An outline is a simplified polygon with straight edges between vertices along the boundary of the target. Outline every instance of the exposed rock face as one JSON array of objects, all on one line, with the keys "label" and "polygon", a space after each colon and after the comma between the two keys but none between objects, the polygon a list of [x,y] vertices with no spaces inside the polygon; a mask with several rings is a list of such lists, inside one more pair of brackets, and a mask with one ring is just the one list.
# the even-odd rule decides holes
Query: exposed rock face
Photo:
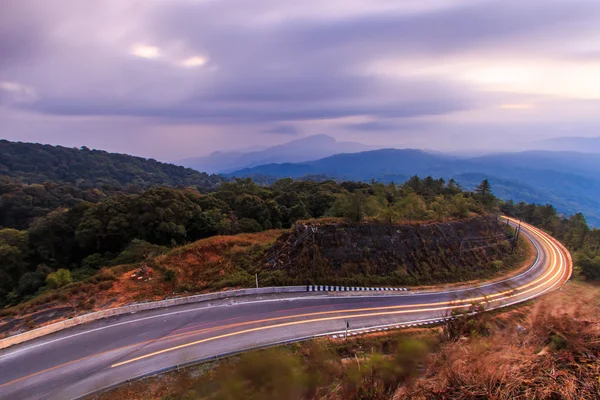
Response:
[{"label": "exposed rock face", "polygon": [[[71,316],[75,310],[73,307],[54,307],[56,308],[43,309],[29,315],[28,317],[6,318],[0,322],[0,338],[6,333],[18,331],[25,331],[50,321],[64,317]],[[27,324],[31,324],[31,326],[27,326]]]},{"label": "exposed rock face", "polygon": [[341,278],[360,275],[391,277],[399,283],[413,283],[429,281],[443,281],[456,280],[467,272],[489,267],[492,260],[500,258],[510,250],[504,225],[498,222],[496,216],[483,216],[463,220],[440,223],[389,225],[370,223],[336,223],[305,225],[297,225],[293,231],[280,237],[269,253],[268,258],[269,266],[274,269],[285,269],[299,276],[305,276],[313,281],[331,277]]}]

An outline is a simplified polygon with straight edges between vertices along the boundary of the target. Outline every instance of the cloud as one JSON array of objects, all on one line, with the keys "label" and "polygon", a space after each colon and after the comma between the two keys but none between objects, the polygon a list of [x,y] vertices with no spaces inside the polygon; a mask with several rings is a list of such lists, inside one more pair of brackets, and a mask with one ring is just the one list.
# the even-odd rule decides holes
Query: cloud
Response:
[{"label": "cloud", "polygon": [[151,59],[157,58],[161,56],[161,52],[159,48],[155,46],[152,46],[140,44],[137,44],[131,47],[131,54],[137,57]]},{"label": "cloud", "polygon": [[519,103],[516,103],[512,104],[503,104],[499,106],[498,107],[498,108],[512,110],[526,110],[534,108],[534,104]]},{"label": "cloud", "polygon": [[[84,5],[78,0],[57,0],[51,4],[32,0],[7,0],[9,5],[0,16],[0,81],[18,85],[19,89],[0,88],[3,108],[60,118],[68,129],[69,119],[91,117],[117,121],[129,117],[160,126],[191,124],[200,128],[217,125],[241,131],[238,135],[298,134],[294,128],[308,121],[325,121],[364,117],[363,123],[338,123],[339,136],[371,133],[406,132],[419,128],[423,119],[441,131],[447,121],[503,123],[497,114],[516,105],[535,104],[535,108],[522,113],[512,112],[518,118],[542,118],[545,103],[538,98],[556,98],[570,101],[599,98],[597,44],[600,39],[600,3],[563,0],[542,3],[511,0],[427,0],[399,2],[372,0],[347,0],[284,2],[277,0],[246,0],[145,2],[134,0],[112,0]],[[570,107],[552,113],[553,118],[571,120],[573,114]]]},{"label": "cloud", "polygon": [[277,126],[273,128],[268,129],[263,132],[267,133],[277,134],[290,135],[296,135],[299,133],[298,129],[291,125],[280,125],[282,126]]},{"label": "cloud", "polygon": [[23,103],[30,103],[35,101],[37,97],[35,90],[31,87],[17,82],[0,82],[0,99],[3,102],[18,104]]},{"label": "cloud", "polygon": [[203,57],[199,56],[192,56],[181,61],[181,65],[189,68],[200,67],[206,64],[207,63],[207,59]]},{"label": "cloud", "polygon": [[385,120],[381,121],[372,121],[345,125],[345,128],[353,131],[370,132],[392,132],[412,130],[412,131],[421,130],[426,126],[431,125],[422,122],[408,121],[397,121],[395,122]]}]

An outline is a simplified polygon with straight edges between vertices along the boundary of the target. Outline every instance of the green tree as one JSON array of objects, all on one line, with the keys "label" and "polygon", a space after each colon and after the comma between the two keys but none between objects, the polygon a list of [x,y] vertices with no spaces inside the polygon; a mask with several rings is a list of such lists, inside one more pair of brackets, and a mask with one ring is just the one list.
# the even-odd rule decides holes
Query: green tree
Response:
[{"label": "green tree", "polygon": [[488,180],[489,179],[484,179],[481,183],[477,185],[475,189],[475,193],[476,193],[483,198],[487,197],[487,196],[491,195],[491,186]]},{"label": "green tree", "polygon": [[329,214],[333,216],[346,218],[354,222],[360,222],[363,218],[376,215],[378,210],[378,206],[377,202],[374,198],[369,196],[361,190],[356,190],[354,192],[344,195],[338,197],[332,206]]},{"label": "green tree", "polygon": [[460,193],[453,196],[450,201],[450,215],[457,218],[465,218],[469,215],[470,209],[469,201],[465,197],[462,193]]},{"label": "green tree", "polygon": [[495,206],[496,199],[492,193],[492,188],[488,180],[489,179],[484,179],[481,183],[476,186],[474,193],[477,200],[483,205],[486,210],[491,211]]},{"label": "green tree", "polygon": [[450,207],[446,198],[441,195],[437,195],[434,201],[431,205],[431,209],[435,214],[437,219],[440,221],[444,220],[448,216]]},{"label": "green tree", "polygon": [[577,258],[577,265],[580,267],[582,275],[589,280],[600,280],[600,256],[593,257],[593,258],[583,254],[579,254]]},{"label": "green tree", "polygon": [[70,271],[66,269],[58,269],[57,271],[50,274],[46,277],[46,282],[49,288],[59,288],[67,285],[68,284],[74,282]]},{"label": "green tree", "polygon": [[16,288],[19,280],[27,269],[26,259],[28,250],[28,236],[27,232],[20,231],[13,229],[0,229],[0,305],[5,305],[8,294]]},{"label": "green tree", "polygon": [[426,220],[432,217],[423,198],[413,192],[409,192],[409,194],[401,199],[397,204],[398,209],[402,218],[409,221],[418,220]]}]

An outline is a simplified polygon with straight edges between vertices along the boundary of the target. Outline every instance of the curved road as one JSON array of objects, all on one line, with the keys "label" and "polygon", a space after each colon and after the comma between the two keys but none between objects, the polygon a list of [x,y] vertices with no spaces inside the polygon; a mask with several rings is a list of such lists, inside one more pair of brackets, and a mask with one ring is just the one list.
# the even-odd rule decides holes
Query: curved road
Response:
[{"label": "curved road", "polygon": [[340,294],[333,296],[315,293],[273,298],[236,299],[214,304],[200,304],[150,311],[106,319],[67,330],[0,351],[0,399],[65,399],[78,398],[94,391],[172,366],[225,354],[289,340],[342,332],[348,320],[352,330],[390,324],[403,324],[441,318],[448,315],[453,308],[466,308],[473,302],[483,302],[487,310],[524,301],[560,287],[571,276],[572,264],[568,251],[554,239],[534,227],[522,224],[522,232],[534,245],[538,252],[536,261],[527,271],[505,280],[471,288],[432,292],[405,293],[385,296]]}]

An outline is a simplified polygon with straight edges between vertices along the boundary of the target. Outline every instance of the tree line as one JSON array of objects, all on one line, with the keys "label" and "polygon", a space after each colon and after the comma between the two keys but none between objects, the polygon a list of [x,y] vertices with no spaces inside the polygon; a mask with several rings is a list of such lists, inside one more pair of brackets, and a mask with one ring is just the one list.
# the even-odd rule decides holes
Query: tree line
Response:
[{"label": "tree line", "polygon": [[600,279],[600,231],[588,226],[583,215],[562,216],[550,205],[503,202],[494,197],[488,181],[484,180],[472,192],[463,190],[455,181],[414,176],[402,185],[391,184],[354,182],[278,180],[269,186],[260,186],[250,179],[238,179],[222,183],[211,193],[202,193],[194,188],[179,188],[158,187],[145,190],[133,187],[127,191],[103,191],[96,188],[85,190],[66,183],[25,184],[4,177],[0,178],[0,305],[14,304],[52,286],[59,286],[72,280],[81,280],[92,276],[103,266],[134,263],[182,244],[217,235],[257,232],[270,229],[290,228],[296,221],[326,217],[342,218],[357,222],[364,220],[387,224],[415,221],[440,221],[452,218],[464,218],[470,215],[497,212],[516,217],[545,229],[564,243],[574,252],[585,276],[594,279]]},{"label": "tree line", "polygon": [[[74,280],[90,277],[102,266],[133,263],[185,243],[216,235],[255,232],[271,229],[289,228],[299,220],[327,217],[336,217],[359,221],[366,219],[385,223],[467,217],[471,213],[481,214],[495,207],[495,200],[484,182],[477,192],[464,192],[456,182],[428,177],[423,179],[415,176],[403,185],[353,182],[280,180],[269,186],[261,186],[247,178],[223,183],[211,193],[203,194],[193,188],[156,187],[144,191],[139,188],[112,192],[95,189],[84,190],[65,183],[24,184],[4,177],[0,179],[2,229],[0,233],[0,304],[11,304],[35,294],[49,285],[48,276],[61,268],[71,272]],[[70,280],[61,273],[50,278],[53,286]]]}]

